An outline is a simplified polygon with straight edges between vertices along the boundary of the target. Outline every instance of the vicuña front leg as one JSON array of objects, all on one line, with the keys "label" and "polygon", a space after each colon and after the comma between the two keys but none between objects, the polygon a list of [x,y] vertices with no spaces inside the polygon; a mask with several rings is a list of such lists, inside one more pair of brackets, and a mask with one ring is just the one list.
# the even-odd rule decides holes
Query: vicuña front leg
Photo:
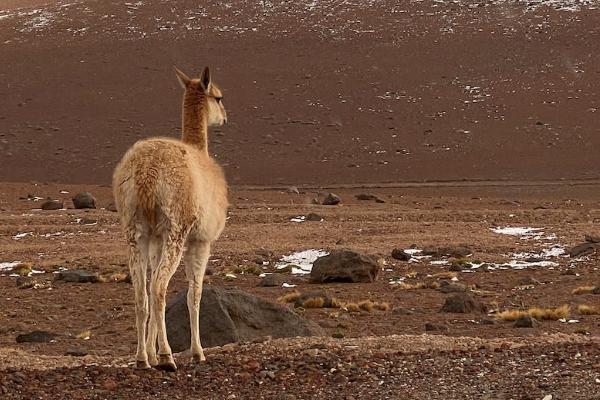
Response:
[{"label": "vicu\u00f1a front leg", "polygon": [[205,361],[203,349],[200,342],[199,321],[200,304],[202,295],[203,280],[209,256],[210,248],[210,244],[202,241],[189,241],[185,259],[186,276],[188,280],[189,284],[187,295],[187,304],[189,313],[191,334],[191,339],[190,352],[193,360],[197,362]]}]

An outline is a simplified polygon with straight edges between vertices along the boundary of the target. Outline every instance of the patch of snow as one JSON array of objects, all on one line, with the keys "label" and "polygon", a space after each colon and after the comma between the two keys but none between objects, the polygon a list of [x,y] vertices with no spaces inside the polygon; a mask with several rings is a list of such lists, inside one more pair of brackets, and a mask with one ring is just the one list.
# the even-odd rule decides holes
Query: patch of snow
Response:
[{"label": "patch of snow", "polygon": [[297,286],[298,285],[293,284],[283,283],[282,286],[284,288],[293,288]]},{"label": "patch of snow", "polygon": [[325,256],[329,254],[329,253],[323,250],[310,249],[305,251],[296,252],[286,256],[282,257],[281,260],[274,266],[278,269],[283,269],[289,265],[293,265],[292,270],[292,274],[307,274],[311,272],[313,263],[315,262],[317,258]]},{"label": "patch of snow", "polygon": [[512,254],[512,257],[517,258],[536,258],[545,259],[563,256],[567,253],[563,247],[555,246],[550,248],[542,249],[542,251],[538,253],[532,252],[526,252],[516,253]]},{"label": "patch of snow", "polygon": [[417,254],[422,252],[422,250],[420,249],[416,249],[413,248],[409,249],[405,249],[404,252],[410,255],[412,255]]},{"label": "patch of snow", "polygon": [[306,218],[307,217],[302,215],[290,219],[290,222],[296,222],[298,223],[305,222]]},{"label": "patch of snow", "polygon": [[436,260],[434,261],[430,261],[430,265],[448,265],[449,263],[449,261],[447,260]]},{"label": "patch of snow", "polygon": [[41,235],[43,237],[54,237],[63,235],[66,233],[63,231],[58,231],[60,232],[48,233]]},{"label": "patch of snow", "polygon": [[543,228],[519,227],[497,227],[495,228],[490,228],[494,233],[515,236],[531,237],[535,237],[539,236],[543,234]]},{"label": "patch of snow", "polygon": [[33,234],[33,232],[26,232],[22,233],[19,233],[13,236],[13,240],[18,240],[25,237]]},{"label": "patch of snow", "polygon": [[544,261],[528,262],[517,260],[512,260],[505,263],[470,263],[471,269],[478,269],[485,265],[490,270],[499,270],[514,269],[519,270],[532,267],[556,267],[560,265],[556,262],[548,261]]},{"label": "patch of snow", "polygon": [[22,261],[15,261],[11,262],[1,262],[0,265],[0,271],[3,271],[10,270],[14,267],[22,263],[20,262]]}]

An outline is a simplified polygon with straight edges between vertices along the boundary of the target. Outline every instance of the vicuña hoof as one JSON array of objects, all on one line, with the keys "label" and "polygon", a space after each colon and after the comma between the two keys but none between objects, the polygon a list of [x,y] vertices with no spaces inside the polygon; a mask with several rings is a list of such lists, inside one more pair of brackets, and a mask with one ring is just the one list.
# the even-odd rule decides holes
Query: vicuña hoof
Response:
[{"label": "vicu\u00f1a hoof", "polygon": [[170,372],[174,372],[178,369],[171,355],[159,355],[158,365],[156,367],[157,369]]},{"label": "vicu\u00f1a hoof", "polygon": [[148,355],[148,361],[150,365],[154,367],[158,365],[158,359],[156,355]]},{"label": "vicu\u00f1a hoof", "polygon": [[193,362],[199,363],[202,362],[206,361],[204,354],[194,354],[192,357]]},{"label": "vicu\u00f1a hoof", "polygon": [[148,361],[143,361],[137,360],[136,363],[136,369],[142,369],[140,370],[150,369],[151,367]]}]

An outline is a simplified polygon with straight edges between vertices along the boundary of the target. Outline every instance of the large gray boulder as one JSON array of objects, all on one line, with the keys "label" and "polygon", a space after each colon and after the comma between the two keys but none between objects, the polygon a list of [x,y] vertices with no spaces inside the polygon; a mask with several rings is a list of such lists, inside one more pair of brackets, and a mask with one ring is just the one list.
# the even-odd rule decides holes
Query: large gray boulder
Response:
[{"label": "large gray boulder", "polygon": [[342,251],[335,251],[328,255],[318,258],[314,263],[310,275],[311,282],[316,283],[341,282],[374,282],[381,268],[375,259],[369,256],[362,255],[352,251],[344,250]]},{"label": "large gray boulder", "polygon": [[[249,341],[259,337],[270,336],[274,338],[323,335],[323,330],[314,322],[304,319],[286,307],[263,299],[237,289],[227,289],[204,285],[200,311],[200,335],[202,346],[207,348],[235,342]],[[190,348],[190,334],[189,315],[187,305],[187,290],[179,293],[166,307],[166,321],[169,343],[173,351],[179,352]]]}]

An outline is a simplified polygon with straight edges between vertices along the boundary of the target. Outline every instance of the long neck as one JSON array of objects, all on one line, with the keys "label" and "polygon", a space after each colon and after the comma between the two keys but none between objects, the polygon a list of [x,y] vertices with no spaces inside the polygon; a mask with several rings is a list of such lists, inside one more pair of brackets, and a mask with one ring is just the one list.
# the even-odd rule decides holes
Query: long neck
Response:
[{"label": "long neck", "polygon": [[182,141],[186,143],[194,146],[208,154],[207,131],[208,124],[206,112],[204,104],[204,96],[191,96],[186,93],[183,102],[183,111],[182,116],[183,122]]}]

